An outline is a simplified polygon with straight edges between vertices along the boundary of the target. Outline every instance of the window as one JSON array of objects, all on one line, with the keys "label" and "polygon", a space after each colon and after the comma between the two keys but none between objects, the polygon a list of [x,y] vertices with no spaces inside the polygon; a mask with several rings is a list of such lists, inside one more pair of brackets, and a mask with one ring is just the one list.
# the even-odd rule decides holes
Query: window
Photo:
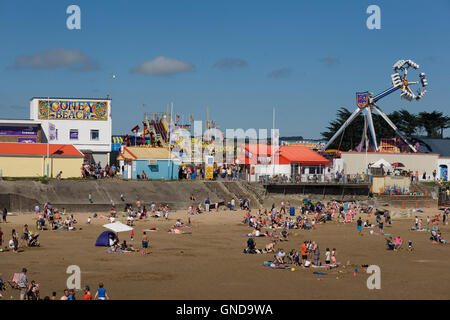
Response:
[{"label": "window", "polygon": [[71,140],[78,140],[78,129],[70,129],[69,138]]},{"label": "window", "polygon": [[97,140],[95,141],[99,140],[99,130],[91,130],[90,133],[91,140]]}]

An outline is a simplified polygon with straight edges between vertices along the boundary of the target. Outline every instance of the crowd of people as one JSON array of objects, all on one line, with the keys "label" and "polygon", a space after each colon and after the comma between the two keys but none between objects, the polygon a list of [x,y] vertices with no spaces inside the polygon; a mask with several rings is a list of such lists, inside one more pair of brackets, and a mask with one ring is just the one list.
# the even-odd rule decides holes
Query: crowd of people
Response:
[{"label": "crowd of people", "polygon": [[[242,169],[237,165],[233,165],[226,165],[215,167],[213,169],[213,180],[222,179],[222,180],[233,181],[238,180],[242,175]],[[186,165],[179,168],[179,172],[178,177],[179,179],[196,180],[205,179],[205,167],[202,165],[195,166],[191,165]]]},{"label": "crowd of people", "polygon": [[[270,209],[258,209],[252,212],[249,199],[238,199],[240,209],[245,212],[242,223],[253,230],[246,235],[247,239],[244,254],[271,254],[270,265],[275,267],[288,265],[297,266],[302,268],[321,267],[332,269],[341,265],[337,260],[337,250],[331,246],[322,251],[325,246],[320,247],[317,241],[309,240],[303,241],[298,248],[290,244],[290,249],[285,251],[293,236],[292,233],[315,230],[319,225],[329,223],[355,224],[360,235],[366,234],[362,230],[367,227],[372,235],[376,226],[380,235],[384,235],[384,226],[393,224],[389,210],[379,210],[364,202],[357,201],[341,202],[336,200],[325,202],[302,199],[300,205],[291,205],[290,201],[282,201],[278,207],[273,203]],[[73,214],[68,214],[64,208],[60,210],[49,203],[45,203],[41,208],[36,205],[35,209],[37,230],[74,230],[78,222]],[[128,225],[133,227],[136,221],[151,217],[169,219],[170,207],[165,204],[158,205],[153,201],[148,207],[138,200],[135,206],[126,202],[122,193],[120,199],[125,206],[121,214],[125,216]],[[439,228],[439,223],[446,225],[450,211],[447,207],[444,212],[431,218],[427,216],[426,223],[416,215],[411,231],[430,231],[430,240],[438,245],[447,243]],[[212,203],[209,198],[198,202],[193,193],[189,198],[191,204],[188,209],[188,222],[184,223],[178,218],[168,231],[174,233],[190,233],[180,231],[181,228],[191,228],[190,215],[220,210],[218,201]],[[28,280],[26,267],[10,283],[15,283],[16,288],[20,290],[20,299],[40,300],[40,289],[38,282]],[[135,248],[124,240],[120,241],[118,236],[109,236],[108,252],[121,253],[140,252],[147,255],[149,248],[149,238],[146,231],[142,231],[141,248]],[[9,248],[14,252],[18,252],[19,248],[38,246],[37,238],[40,233],[34,232],[25,223],[21,234],[13,228]],[[405,241],[400,235],[386,238],[387,249],[394,251],[402,250],[407,242],[407,251],[414,251],[412,240]],[[109,298],[101,282],[93,298],[88,285],[84,289],[83,300],[97,299],[102,300]],[[61,300],[76,300],[77,293],[72,289],[65,289]],[[110,222],[115,222],[118,215],[115,202],[111,199]],[[223,206],[223,210],[236,211],[236,199],[231,199]],[[362,214],[375,215],[375,224],[370,223],[368,219],[362,219]],[[256,239],[263,239],[267,242],[261,248],[257,248]],[[51,297],[45,296],[44,300],[57,300],[55,291]],[[3,242],[3,233],[0,227],[0,247]],[[3,281],[0,276],[0,299]],[[134,231],[131,232],[131,241],[134,236]],[[91,216],[86,223],[91,224]]]},{"label": "crowd of people", "polygon": [[98,179],[107,178],[112,178],[120,174],[120,169],[118,166],[112,165],[111,166],[108,164],[104,167],[101,166],[101,162],[97,162],[99,163],[90,163],[92,164],[85,163],[81,168],[81,173],[83,178],[87,178],[90,177]]}]

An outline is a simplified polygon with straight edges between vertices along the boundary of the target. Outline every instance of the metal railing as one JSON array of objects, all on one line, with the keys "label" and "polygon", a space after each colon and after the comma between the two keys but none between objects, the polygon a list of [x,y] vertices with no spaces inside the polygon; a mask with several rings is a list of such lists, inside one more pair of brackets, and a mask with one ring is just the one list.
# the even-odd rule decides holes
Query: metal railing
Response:
[{"label": "metal railing", "polygon": [[319,183],[336,184],[360,184],[369,183],[368,178],[361,175],[351,175],[349,174],[336,178],[336,176],[332,174],[311,174],[307,175],[303,175],[299,177],[275,176],[262,176],[258,177],[258,181],[264,184],[283,184],[310,183],[315,184]]}]

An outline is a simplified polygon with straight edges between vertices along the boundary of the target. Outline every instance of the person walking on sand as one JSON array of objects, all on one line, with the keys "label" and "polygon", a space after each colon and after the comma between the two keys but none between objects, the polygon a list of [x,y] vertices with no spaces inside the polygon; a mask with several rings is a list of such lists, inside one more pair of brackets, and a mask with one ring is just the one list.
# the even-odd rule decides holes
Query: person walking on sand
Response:
[{"label": "person walking on sand", "polygon": [[7,212],[8,212],[6,208],[6,206],[3,210],[3,223],[7,223],[6,216],[7,218]]},{"label": "person walking on sand", "polygon": [[21,273],[19,274],[17,283],[20,290],[20,300],[24,300],[26,297],[27,290],[29,281],[26,275],[27,271],[27,269],[25,268],[23,268]]},{"label": "person walking on sand", "polygon": [[99,283],[99,287],[95,295],[95,299],[98,300],[109,300],[109,296],[107,294],[106,289],[105,291],[103,283]]},{"label": "person walking on sand", "polygon": [[357,229],[360,235],[362,235],[362,221],[360,216],[357,221]]},{"label": "person walking on sand", "polygon": [[148,246],[148,241],[149,243],[148,236],[146,234],[145,230],[143,233],[142,239],[142,243],[143,253],[147,254]]}]

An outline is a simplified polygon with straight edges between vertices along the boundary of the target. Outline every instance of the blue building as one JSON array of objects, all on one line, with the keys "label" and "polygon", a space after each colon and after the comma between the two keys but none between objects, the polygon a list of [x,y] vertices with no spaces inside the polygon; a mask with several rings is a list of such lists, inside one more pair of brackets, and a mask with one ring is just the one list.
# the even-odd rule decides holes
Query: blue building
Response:
[{"label": "blue building", "polygon": [[169,153],[168,149],[164,148],[153,148],[145,146],[139,147],[123,147],[122,153],[118,156],[117,160],[119,160],[120,167],[123,168],[122,174],[124,178],[129,179],[169,180],[178,179],[179,164],[179,160]]}]

